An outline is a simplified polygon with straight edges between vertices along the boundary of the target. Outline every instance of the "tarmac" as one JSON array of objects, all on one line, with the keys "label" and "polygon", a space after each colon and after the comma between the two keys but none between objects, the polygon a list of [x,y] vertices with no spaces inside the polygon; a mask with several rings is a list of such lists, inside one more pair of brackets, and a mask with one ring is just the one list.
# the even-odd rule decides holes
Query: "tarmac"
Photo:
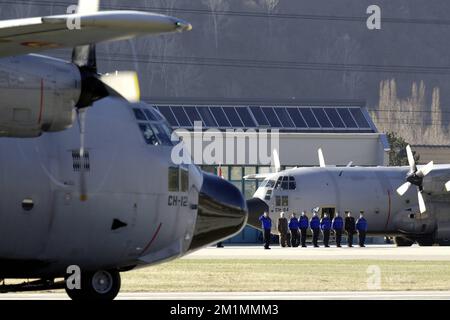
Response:
[{"label": "tarmac", "polygon": [[317,248],[310,247],[304,248],[299,247],[293,248],[283,248],[275,245],[269,250],[264,250],[262,246],[226,246],[223,248],[209,247],[196,252],[185,257],[182,259],[288,259],[311,260],[392,260],[437,261],[450,261],[450,247],[442,247],[438,246],[428,247],[422,247],[415,245],[408,247],[397,247],[393,245],[369,245],[364,248],[356,247],[351,248],[345,247],[339,248],[333,247],[327,248],[323,247]]},{"label": "tarmac", "polygon": [[[407,247],[396,247],[392,245],[370,245],[365,248],[354,247],[332,248],[282,248],[274,245],[271,250],[265,250],[260,246],[227,246],[223,248],[209,247],[198,251],[181,259],[276,259],[329,260],[379,260],[450,261],[450,247],[421,247],[417,246]],[[354,292],[231,292],[206,292],[162,293],[140,292],[130,293],[124,292],[118,295],[118,300],[450,300],[450,291],[372,291],[362,292],[356,291]],[[0,294],[0,300],[64,300],[68,299],[64,292],[60,291],[56,293],[26,293]]]}]

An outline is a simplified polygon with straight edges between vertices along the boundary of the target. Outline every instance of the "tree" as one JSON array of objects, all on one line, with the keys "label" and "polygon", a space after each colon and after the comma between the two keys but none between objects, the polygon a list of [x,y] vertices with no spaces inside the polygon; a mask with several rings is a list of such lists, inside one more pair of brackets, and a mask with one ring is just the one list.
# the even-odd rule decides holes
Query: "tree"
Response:
[{"label": "tree", "polygon": [[[390,147],[389,158],[389,162],[390,166],[405,166],[409,165],[407,157],[406,148],[408,144],[404,139],[393,132],[388,132],[387,136]],[[413,153],[416,163],[419,161],[420,157],[414,150]]]}]

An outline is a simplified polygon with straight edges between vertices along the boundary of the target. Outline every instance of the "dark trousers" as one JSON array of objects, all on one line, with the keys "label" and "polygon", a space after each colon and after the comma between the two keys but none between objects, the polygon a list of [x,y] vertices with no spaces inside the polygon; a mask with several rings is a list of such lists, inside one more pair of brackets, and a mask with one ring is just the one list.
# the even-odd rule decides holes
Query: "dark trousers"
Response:
[{"label": "dark trousers", "polygon": [[299,241],[299,237],[298,230],[296,229],[290,229],[291,237],[291,243],[292,247],[298,247]]},{"label": "dark trousers", "polygon": [[290,247],[291,247],[291,235],[289,231],[287,234],[287,246]]},{"label": "dark trousers", "polygon": [[314,246],[317,247],[318,245],[318,241],[320,230],[319,228],[314,228],[316,229],[312,229],[313,237],[312,241]]},{"label": "dark trousers", "polygon": [[302,247],[305,247],[306,246],[307,232],[307,228],[302,228],[301,230],[300,228],[301,239],[301,243]]},{"label": "dark trousers", "polygon": [[347,231],[348,245],[350,248],[353,244],[353,232],[351,232]]},{"label": "dark trousers", "polygon": [[269,248],[271,237],[271,229],[264,229],[263,234],[264,247],[267,248]]},{"label": "dark trousers", "polygon": [[342,234],[342,230],[335,230],[335,235],[336,243],[337,247],[340,247],[341,246]]},{"label": "dark trousers", "polygon": [[288,233],[280,233],[279,237],[280,241],[280,246],[285,247],[287,246],[288,242],[287,243]]},{"label": "dark trousers", "polygon": [[329,246],[330,230],[323,230],[323,239],[325,247],[328,247]]},{"label": "dark trousers", "polygon": [[365,231],[361,231],[357,232],[359,233],[359,246],[361,246],[361,247],[365,245],[366,233]]}]

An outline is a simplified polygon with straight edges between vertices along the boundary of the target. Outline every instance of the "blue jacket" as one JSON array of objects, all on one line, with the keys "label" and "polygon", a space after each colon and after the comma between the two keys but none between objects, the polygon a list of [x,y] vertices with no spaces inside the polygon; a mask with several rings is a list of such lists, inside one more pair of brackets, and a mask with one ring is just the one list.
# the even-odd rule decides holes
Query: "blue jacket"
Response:
[{"label": "blue jacket", "polygon": [[319,229],[320,227],[320,220],[318,216],[314,216],[311,218],[310,225],[311,229]]},{"label": "blue jacket", "polygon": [[309,226],[309,219],[305,216],[300,216],[299,221],[299,228],[302,229],[307,229]]},{"label": "blue jacket", "polygon": [[357,220],[356,224],[356,228],[359,232],[360,231],[366,232],[367,230],[367,222],[365,218],[361,218]]},{"label": "blue jacket", "polygon": [[333,219],[332,226],[333,230],[343,230],[344,225],[343,218],[339,216]]},{"label": "blue jacket", "polygon": [[272,221],[271,221],[270,217],[264,217],[264,215],[262,215],[259,219],[259,220],[262,224],[262,228],[265,229],[271,229],[272,225]]},{"label": "blue jacket", "polygon": [[289,229],[296,229],[294,230],[298,229],[299,223],[297,218],[291,218],[289,222]]},{"label": "blue jacket", "polygon": [[324,217],[320,222],[320,226],[322,230],[330,230],[331,228],[331,221],[329,217]]}]

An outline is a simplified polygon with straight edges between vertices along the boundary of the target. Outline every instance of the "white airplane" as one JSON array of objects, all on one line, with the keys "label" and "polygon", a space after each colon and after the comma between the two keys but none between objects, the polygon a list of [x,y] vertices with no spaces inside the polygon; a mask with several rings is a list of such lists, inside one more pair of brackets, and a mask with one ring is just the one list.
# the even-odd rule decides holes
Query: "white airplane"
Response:
[{"label": "white airplane", "polygon": [[[172,132],[166,120],[157,110],[139,101],[139,90],[136,73],[120,72],[104,75],[97,74],[94,42],[128,39],[138,36],[192,30],[191,25],[179,19],[163,15],[130,11],[98,12],[98,1],[80,0],[77,14],[5,21],[0,22],[0,179],[0,279],[21,278],[40,279],[30,283],[0,286],[0,292],[64,288],[72,299],[111,300],[120,290],[120,273],[177,258],[205,246],[225,239],[239,232],[245,226],[247,218],[246,203],[240,191],[225,180],[202,173],[195,165],[176,165],[171,161]],[[28,53],[75,46],[71,62]],[[80,29],[68,30],[67,22],[79,18]],[[58,278],[76,275],[71,286]],[[77,270],[81,271],[81,289],[77,284]]]},{"label": "white airplane", "polygon": [[[307,212],[310,219],[312,208],[318,208],[322,215],[327,212],[332,218],[338,211],[342,217],[345,212],[350,212],[357,218],[362,211],[368,221],[368,234],[394,236],[398,246],[412,245],[415,241],[420,245],[449,244],[450,236],[450,193],[450,181],[450,165],[435,165],[431,162],[424,166],[416,166],[411,147],[407,146],[409,167],[353,167],[351,162],[347,167],[327,166],[321,149],[318,150],[320,167],[306,167],[280,171],[280,162],[276,149],[274,154],[275,173],[251,175],[244,178],[249,179],[264,179],[253,198],[247,202],[249,213],[249,224],[256,228],[261,228],[258,218],[264,212],[268,212],[275,222],[281,211],[299,214],[303,211]],[[277,234],[276,223],[273,223],[273,233]],[[413,185],[417,188],[409,188]]]}]

